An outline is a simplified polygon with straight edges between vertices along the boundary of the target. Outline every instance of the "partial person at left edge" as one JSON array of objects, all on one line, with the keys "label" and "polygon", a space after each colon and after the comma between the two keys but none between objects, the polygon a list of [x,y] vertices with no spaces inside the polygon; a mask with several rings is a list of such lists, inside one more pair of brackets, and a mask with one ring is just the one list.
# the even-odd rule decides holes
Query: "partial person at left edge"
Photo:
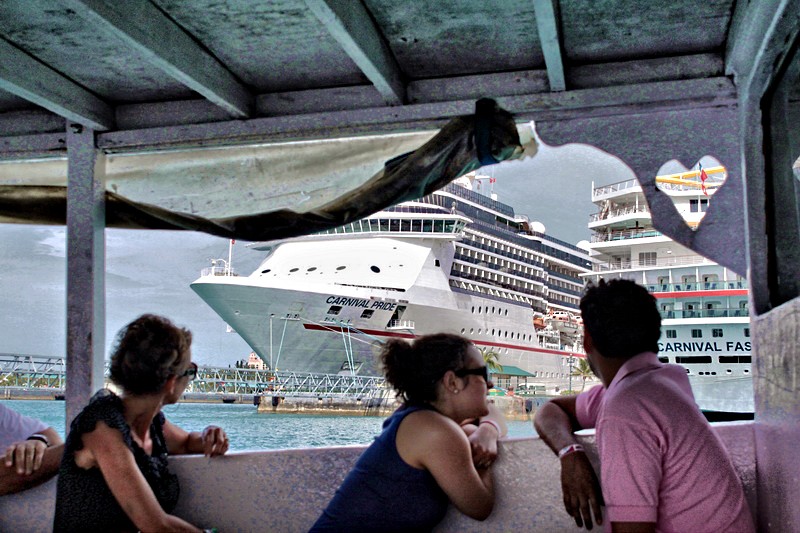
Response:
[{"label": "partial person at left edge", "polygon": [[57,473],[65,445],[56,430],[39,420],[25,416],[0,403],[0,451],[4,454],[0,465],[0,496],[23,491],[36,486],[48,480]]},{"label": "partial person at left edge", "polygon": [[111,381],[122,390],[119,395],[107,389],[101,389],[72,421],[58,477],[54,526],[55,533],[127,531],[188,532],[201,533],[202,529],[171,513],[177,504],[180,490],[178,478],[168,469],[168,456],[180,454],[204,454],[209,457],[225,454],[229,446],[227,434],[218,426],[208,426],[201,432],[188,432],[166,420],[161,410],[164,405],[177,403],[189,382],[197,376],[197,365],[191,361],[191,332],[160,316],[145,314],[131,322],[118,333],[112,353],[109,372]]}]

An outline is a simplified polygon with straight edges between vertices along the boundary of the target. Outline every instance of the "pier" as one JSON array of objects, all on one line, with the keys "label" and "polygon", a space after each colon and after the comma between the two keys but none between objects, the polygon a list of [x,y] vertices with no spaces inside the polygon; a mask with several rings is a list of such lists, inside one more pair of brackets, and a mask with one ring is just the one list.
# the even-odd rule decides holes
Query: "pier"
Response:
[{"label": "pier", "polygon": [[[180,401],[186,402],[227,403],[253,403],[261,413],[290,413],[388,416],[397,406],[392,389],[387,386],[383,377],[346,374],[329,374],[263,370],[209,366],[199,366],[196,379],[190,382]],[[64,398],[66,381],[66,363],[64,358],[38,355],[0,354],[0,399],[54,400]],[[509,419],[528,419],[545,397],[536,398],[536,402],[529,398],[510,397],[491,397],[493,401]],[[106,362],[104,384],[115,388],[108,380],[108,362]]]},{"label": "pier", "polygon": [[[260,395],[275,396],[293,396],[313,398],[332,398],[343,399],[382,398],[386,396],[385,380],[381,377],[346,374],[325,374],[233,368],[210,366],[199,366],[197,378],[189,383],[185,393],[187,399],[196,398],[200,395],[220,395],[239,397]],[[66,359],[61,357],[15,354],[0,354],[0,390],[3,398],[9,398],[11,390],[50,391],[54,394],[63,393],[66,383]],[[105,365],[105,384],[109,386],[108,375],[108,361]],[[27,397],[37,395],[23,394]]]}]

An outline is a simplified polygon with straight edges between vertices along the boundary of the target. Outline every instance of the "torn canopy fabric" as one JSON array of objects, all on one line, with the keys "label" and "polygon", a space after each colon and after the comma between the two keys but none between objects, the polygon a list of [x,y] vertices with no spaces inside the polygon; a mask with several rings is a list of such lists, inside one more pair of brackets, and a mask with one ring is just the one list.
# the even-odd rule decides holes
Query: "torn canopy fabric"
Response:
[{"label": "torn canopy fabric", "polygon": [[[477,114],[453,119],[419,148],[390,160],[370,178],[354,186],[351,179],[328,175],[323,181],[329,198],[332,190],[336,195],[329,199],[322,193],[313,198],[299,188],[277,191],[286,206],[265,211],[213,217],[198,214],[196,206],[206,195],[215,195],[201,180],[193,184],[197,190],[177,194],[187,205],[175,205],[175,189],[183,185],[159,179],[159,169],[152,168],[143,173],[144,179],[127,181],[123,178],[137,172],[131,170],[131,160],[124,160],[106,173],[106,186],[118,191],[106,190],[106,226],[115,228],[193,230],[222,237],[252,241],[265,241],[298,236],[336,227],[360,219],[384,208],[429,194],[457,178],[488,163],[520,158],[535,154],[535,142],[527,136],[524,147],[513,117],[490,100],[478,101]],[[0,222],[63,225],[66,220],[66,186],[47,184],[49,180],[33,176],[25,186],[0,175]],[[237,175],[228,176],[227,187],[237,200],[228,199],[228,206],[212,205],[209,212],[241,211],[250,199],[254,205],[261,205],[237,179]],[[305,211],[299,211],[298,195],[307,201]],[[427,133],[403,138],[406,143],[416,141]],[[170,188],[172,194],[158,193],[159,186]],[[170,165],[161,165],[161,172],[170,173]],[[196,166],[200,154],[189,160]],[[146,196],[147,202],[131,198]],[[173,209],[158,204],[162,201]],[[122,194],[127,188],[132,194]],[[136,186],[125,185],[135,181]],[[194,199],[186,202],[187,195]]]}]

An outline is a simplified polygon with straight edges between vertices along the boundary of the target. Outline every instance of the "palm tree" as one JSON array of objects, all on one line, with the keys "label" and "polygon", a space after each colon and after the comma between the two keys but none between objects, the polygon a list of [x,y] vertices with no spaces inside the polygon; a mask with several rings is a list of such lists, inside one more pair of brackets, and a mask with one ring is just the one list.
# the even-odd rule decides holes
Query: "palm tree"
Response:
[{"label": "palm tree", "polygon": [[584,392],[586,380],[593,377],[593,373],[589,365],[588,361],[585,357],[583,358],[579,358],[577,365],[573,366],[572,375],[576,377],[580,377],[582,380],[582,386],[581,391]]},{"label": "palm tree", "polygon": [[499,357],[499,353],[493,349],[486,347],[484,347],[479,349],[482,355],[488,369],[491,373],[495,373],[499,372],[503,370],[503,366],[498,362]]}]

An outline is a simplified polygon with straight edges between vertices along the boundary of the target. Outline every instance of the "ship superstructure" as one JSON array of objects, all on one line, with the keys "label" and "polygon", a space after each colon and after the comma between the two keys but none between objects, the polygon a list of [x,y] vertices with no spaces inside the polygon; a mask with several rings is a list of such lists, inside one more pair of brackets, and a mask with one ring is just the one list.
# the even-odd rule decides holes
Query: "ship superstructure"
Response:
[{"label": "ship superstructure", "polygon": [[476,191],[487,178],[471,174],[417,201],[403,203],[352,223],[325,232],[279,242],[259,243],[253,246],[269,254],[250,276],[236,276],[229,266],[207,268],[191,287],[236,331],[271,368],[320,373],[355,373],[372,375],[381,373],[376,356],[378,344],[390,337],[409,338],[435,332],[454,332],[470,338],[478,347],[495,352],[500,365],[519,368],[552,390],[569,382],[570,356],[581,353],[580,336],[561,335],[553,326],[536,328],[533,320],[546,318],[548,311],[577,314],[584,274],[590,272],[588,252],[545,234],[542,227],[497,200]]},{"label": "ship superstructure", "polygon": [[[742,277],[678,244],[654,229],[650,212],[638,182],[634,179],[592,189],[592,199],[598,210],[591,216],[589,226],[593,233],[589,246],[594,260],[593,272],[584,276],[594,281],[616,277],[630,279],[647,287],[657,300],[662,316],[662,336],[659,343],[661,361],[682,365],[687,371],[697,401],[703,410],[740,413],[753,412],[750,335],[747,282]],[[717,189],[725,181],[724,167],[712,167],[657,177],[658,187],[672,199],[678,211],[690,227],[696,227],[701,221]]]}]

